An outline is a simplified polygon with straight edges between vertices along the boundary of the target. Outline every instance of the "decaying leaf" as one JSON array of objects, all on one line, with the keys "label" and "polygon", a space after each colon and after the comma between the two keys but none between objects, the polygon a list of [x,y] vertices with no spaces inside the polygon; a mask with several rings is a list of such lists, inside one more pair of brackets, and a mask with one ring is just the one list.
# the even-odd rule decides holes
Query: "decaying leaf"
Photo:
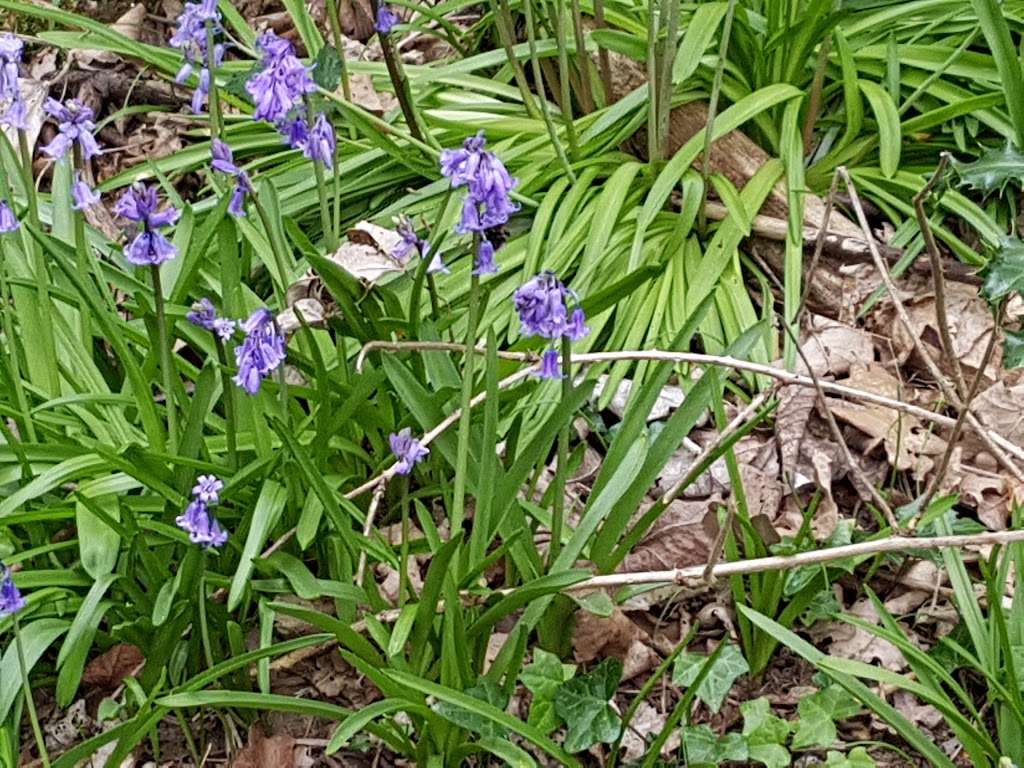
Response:
[{"label": "decaying leaf", "polygon": [[[310,327],[323,327],[325,323],[325,311],[323,305],[315,298],[303,298],[295,302],[286,309],[277,315],[276,321],[279,328],[284,334],[292,334],[302,328],[303,322]],[[300,314],[302,319],[298,318]]]},{"label": "decaying leaf", "polygon": [[260,725],[255,725],[250,729],[248,743],[235,757],[230,764],[231,768],[294,768],[295,739],[291,735],[282,734],[269,737],[265,736]]},{"label": "decaying leaf", "polygon": [[[681,387],[673,385],[666,385],[661,389],[647,418],[648,421],[660,420],[667,417],[672,411],[680,406],[684,399],[684,393]],[[632,389],[633,381],[624,378],[617,386],[608,407],[610,411],[620,418],[624,415]],[[594,388],[591,399],[596,402],[600,399],[608,383],[609,375],[600,375]]]},{"label": "decaying leaf", "polygon": [[[139,2],[129,8],[126,12],[110,25],[110,30],[131,40],[138,41],[141,37],[148,11],[145,3]],[[122,56],[112,51],[89,49],[79,49],[72,52],[71,57],[76,65],[82,69],[95,69],[118,64],[122,61]]]},{"label": "decaying leaf", "polygon": [[603,658],[615,658],[623,663],[623,679],[630,679],[655,667],[660,661],[660,656],[647,644],[648,636],[621,609],[615,608],[610,617],[600,617],[583,610],[577,611],[573,639],[574,656],[577,661],[584,663]]},{"label": "decaying leaf", "polygon": [[[709,557],[713,536],[709,536],[704,527],[703,522],[709,511],[722,501],[720,496],[710,500],[696,501],[672,501],[646,535],[624,559],[621,571],[630,572],[661,570],[690,566],[705,563]],[[641,512],[645,512],[651,505],[641,506]]]},{"label": "decaying leaf", "polygon": [[[906,661],[898,648],[891,643],[878,637],[867,630],[848,623],[835,621],[818,623],[810,632],[818,641],[829,639],[828,653],[834,656],[860,661],[871,664],[878,663],[887,669],[901,672],[906,666]],[[866,598],[861,598],[849,609],[848,614],[875,624],[879,624],[879,617],[872,602]]]},{"label": "decaying leaf", "polygon": [[107,688],[118,685],[124,678],[136,674],[145,660],[141,650],[133,644],[123,643],[113,646],[104,653],[91,660],[84,670],[82,679],[83,683],[101,688]]}]

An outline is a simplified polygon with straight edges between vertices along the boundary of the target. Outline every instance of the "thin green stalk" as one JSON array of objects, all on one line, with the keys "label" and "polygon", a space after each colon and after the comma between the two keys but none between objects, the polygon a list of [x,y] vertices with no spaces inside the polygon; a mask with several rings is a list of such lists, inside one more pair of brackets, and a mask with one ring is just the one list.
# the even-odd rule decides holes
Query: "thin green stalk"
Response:
[{"label": "thin green stalk", "polygon": [[210,116],[211,132],[213,138],[220,138],[223,132],[223,120],[215,74],[215,45],[213,21],[206,21],[206,64],[209,74],[209,91],[208,95]]},{"label": "thin green stalk", "polygon": [[729,0],[722,29],[720,45],[709,106],[705,132],[701,171],[702,185],[702,194],[700,204],[698,208],[698,229],[702,234],[706,229],[706,222],[705,205],[708,188],[708,181],[710,174],[710,160],[713,129],[723,78],[725,61],[727,55],[736,0]]},{"label": "thin green stalk", "polygon": [[[328,18],[336,51],[339,57],[341,87],[344,99],[348,102],[352,102],[351,86],[344,46],[344,37],[341,26],[340,7],[336,0],[326,0]],[[350,122],[347,128],[350,139],[355,140],[357,133],[355,128]],[[335,171],[337,179],[337,164],[335,164]]]},{"label": "thin green stalk", "polygon": [[[83,285],[88,285],[92,271],[91,266],[88,242],[86,236],[84,211],[79,211],[74,214],[74,233],[78,272]],[[79,311],[79,324],[81,343],[88,354],[92,348],[91,316],[84,302]],[[81,169],[83,165],[83,160],[80,147],[77,142],[73,145],[72,166],[72,183],[74,183],[74,175],[76,171]]]},{"label": "thin green stalk", "polygon": [[194,740],[194,737],[181,710],[175,710],[176,718],[182,733],[191,757],[197,766],[202,765],[202,760]]},{"label": "thin green stalk", "polygon": [[[465,493],[471,432],[471,401],[473,392],[476,337],[479,318],[480,280],[478,275],[472,274],[469,298],[469,311],[465,347],[463,380],[460,405],[461,409],[459,424],[452,511],[450,517],[450,535],[455,536],[461,529],[464,517]],[[479,234],[473,237],[473,253],[475,254],[479,245]]]},{"label": "thin green stalk", "polygon": [[[420,141],[424,141],[436,148],[441,147],[433,135],[423,129],[408,80],[404,72],[401,61],[392,43],[389,33],[378,32],[382,55],[399,104],[406,122],[413,137]],[[373,4],[373,13],[375,25],[379,11],[379,3],[375,0]]]},{"label": "thin green stalk", "polygon": [[658,133],[660,144],[660,158],[668,157],[669,121],[673,88],[672,75],[676,51],[676,40],[678,36],[680,4],[677,0],[665,0],[664,4],[668,7],[662,11],[667,13],[667,29],[666,38],[661,48],[660,72],[658,78]]},{"label": "thin green stalk", "polygon": [[327,193],[324,164],[319,161],[314,161],[314,170],[316,178],[321,222],[324,233],[327,251],[332,254],[337,248],[337,238],[331,218],[330,208]]},{"label": "thin green stalk", "polygon": [[526,28],[533,76],[540,100],[541,111],[549,136],[558,159],[570,180],[575,183],[576,177],[571,167],[550,114],[550,110],[544,91],[543,76],[536,48],[536,30],[534,22],[533,0],[523,0]]},{"label": "thin green stalk", "polygon": [[580,78],[580,102],[585,113],[593,112],[596,107],[591,86],[591,62],[586,50],[586,46],[580,0],[571,0],[572,6],[573,27],[575,42],[575,58]]},{"label": "thin green stalk", "polygon": [[201,553],[201,562],[198,583],[198,602],[197,607],[199,619],[201,642],[206,663],[208,669],[214,666],[214,662],[209,632],[206,605],[206,585],[205,576],[207,555],[205,551]]},{"label": "thin green stalk", "polygon": [[555,7],[554,17],[556,42],[558,50],[559,68],[559,81],[562,116],[571,153],[574,160],[578,159],[579,150],[574,121],[571,96],[569,63],[567,41],[567,26],[565,16],[564,0],[553,0]]},{"label": "thin green stalk", "polygon": [[0,266],[0,302],[2,302],[2,322],[4,334],[8,342],[9,368],[10,373],[20,416],[19,423],[19,434],[26,436],[31,443],[35,443],[37,439],[35,428],[35,420],[31,417],[22,379],[20,359],[17,341],[11,317],[11,312],[14,306],[6,276],[6,259]]},{"label": "thin green stalk", "polygon": [[221,375],[224,401],[226,426],[225,431],[228,453],[229,465],[233,471],[238,468],[237,455],[237,412],[235,400],[235,388],[228,369],[226,349],[222,340],[214,335]]},{"label": "thin green stalk", "polygon": [[19,149],[21,157],[21,171],[27,199],[30,223],[34,226],[39,227],[38,206],[35,191],[35,186],[32,174],[32,156],[25,131],[18,130]]},{"label": "thin green stalk", "polygon": [[254,195],[252,199],[256,210],[265,231],[274,258],[278,273],[278,280],[274,281],[279,293],[280,304],[282,309],[286,306],[286,295],[290,273],[286,266],[286,260],[279,244],[269,216],[266,210],[259,200],[258,195]]},{"label": "thin green stalk", "polygon": [[647,29],[647,49],[646,70],[648,85],[647,129],[648,161],[655,164],[660,159],[661,145],[658,135],[659,126],[658,97],[659,90],[658,86],[657,45],[660,15],[656,0],[651,0],[648,6]]},{"label": "thin green stalk", "polygon": [[154,299],[158,340],[160,351],[165,407],[167,415],[168,445],[170,453],[175,453],[177,449],[178,430],[174,386],[174,376],[175,372],[172,368],[172,355],[171,340],[168,333],[165,304],[158,265],[151,265],[150,269]]},{"label": "thin green stalk", "polygon": [[513,27],[511,13],[506,0],[491,0],[492,12],[494,13],[498,35],[512,69],[514,78],[528,116],[532,119],[543,119],[534,101],[535,97],[529,88],[523,68],[521,63],[515,55],[513,44]]},{"label": "thin green stalk", "polygon": [[[560,552],[564,524],[565,502],[565,489],[567,478],[571,422],[566,422],[558,434],[557,463],[553,487],[553,496],[551,535],[548,560],[549,566],[555,562]],[[562,369],[562,403],[568,402],[572,395],[573,385],[571,355],[571,340],[563,336],[561,347]]]},{"label": "thin green stalk", "polygon": [[27,708],[33,733],[42,763],[45,768],[49,768],[50,762],[34,701],[31,688],[18,617],[16,613],[12,615],[13,625],[13,630],[22,682],[26,708]]}]

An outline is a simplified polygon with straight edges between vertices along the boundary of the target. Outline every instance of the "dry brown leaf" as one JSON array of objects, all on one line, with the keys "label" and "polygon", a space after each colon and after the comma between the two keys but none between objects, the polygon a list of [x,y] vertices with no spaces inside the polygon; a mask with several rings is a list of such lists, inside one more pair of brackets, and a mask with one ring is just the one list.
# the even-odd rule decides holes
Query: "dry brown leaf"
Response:
[{"label": "dry brown leaf", "polygon": [[1005,381],[999,381],[983,391],[975,398],[972,409],[982,423],[1017,445],[1024,445],[1024,382],[1009,384]]},{"label": "dry brown leaf", "polygon": [[[667,417],[672,411],[680,406],[684,399],[684,393],[681,387],[673,385],[666,385],[661,389],[651,410],[647,417],[648,421],[659,420]],[[620,418],[624,415],[632,388],[633,382],[628,379],[623,379],[617,386],[608,407],[610,411]],[[595,401],[600,398],[608,384],[609,375],[600,375],[590,398]]]},{"label": "dry brown leaf", "polygon": [[[303,320],[308,327],[323,327],[325,323],[325,311],[323,306],[316,298],[302,298],[295,302],[277,316],[276,321],[279,328],[284,334],[293,334],[301,328]],[[300,313],[302,317],[302,321],[298,318]]]},{"label": "dry brown leaf", "polygon": [[352,102],[373,114],[380,116],[398,106],[398,101],[391,93],[378,91],[373,84],[372,76],[365,73],[355,73],[350,76],[350,85]]},{"label": "dry brown leaf", "polygon": [[83,673],[82,680],[85,684],[103,688],[109,688],[117,685],[126,677],[135,675],[145,660],[141,650],[133,644],[124,643],[115,645],[105,652],[88,663]]},{"label": "dry brown leaf", "polygon": [[[713,537],[706,533],[702,522],[709,511],[722,502],[720,496],[710,500],[692,501],[675,500],[669,505],[644,537],[625,558],[621,568],[622,572],[633,572],[670,569],[702,564],[708,561]],[[649,503],[641,507],[641,514],[651,507]]]},{"label": "dry brown leaf", "polygon": [[[133,6],[109,26],[112,31],[120,34],[135,42],[140,39],[147,16],[147,9],[144,2],[140,2]],[[79,68],[89,70],[119,64],[122,60],[121,55],[111,51],[92,49],[79,49],[72,52],[71,58]]]},{"label": "dry brown leaf", "polygon": [[365,221],[360,221],[347,231],[348,242],[374,247],[386,254],[390,254],[401,242],[402,238],[396,231]]},{"label": "dry brown leaf", "polygon": [[[842,658],[851,659],[871,664],[878,662],[887,669],[894,671],[902,671],[906,666],[906,662],[902,654],[896,646],[864,629],[844,622],[831,621],[817,624],[812,628],[811,633],[819,643],[823,640],[829,640],[827,650],[829,654]],[[863,597],[849,609],[847,613],[874,624],[879,624],[879,617],[871,601]]]},{"label": "dry brown leaf", "polygon": [[295,740],[292,736],[282,734],[266,738],[260,725],[255,725],[250,729],[248,743],[235,757],[230,764],[230,768],[294,768],[294,758]]},{"label": "dry brown leaf", "polygon": [[[815,374],[821,376],[829,374],[840,376],[848,373],[852,365],[858,364],[863,365],[874,360],[874,344],[870,335],[863,330],[820,315],[811,315],[808,320],[801,344],[802,351]],[[798,367],[806,372],[807,366],[802,359],[798,361]]]},{"label": "dry brown leaf", "polygon": [[905,691],[898,691],[893,694],[892,702],[894,707],[913,724],[929,729],[933,729],[943,722],[943,715],[933,706],[921,703],[916,697]]},{"label": "dry brown leaf", "polygon": [[[622,756],[624,764],[634,764],[639,763],[642,757],[646,754],[651,736],[659,734],[665,727],[667,719],[666,713],[660,712],[647,702],[643,702],[638,706],[622,739]],[[662,747],[661,755],[666,758],[677,752],[680,746],[680,729],[675,729]]]},{"label": "dry brown leaf", "polygon": [[935,563],[925,560],[920,560],[913,563],[902,575],[899,584],[907,589],[900,594],[885,601],[886,611],[897,616],[909,614],[931,599],[942,582],[942,575]]}]

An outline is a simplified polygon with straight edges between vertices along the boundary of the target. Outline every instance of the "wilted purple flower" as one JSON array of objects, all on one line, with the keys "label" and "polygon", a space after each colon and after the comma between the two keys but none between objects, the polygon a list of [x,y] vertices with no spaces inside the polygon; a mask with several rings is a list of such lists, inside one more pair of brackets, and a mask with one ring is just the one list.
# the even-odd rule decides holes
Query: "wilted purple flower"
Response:
[{"label": "wilted purple flower", "polygon": [[57,159],[63,158],[76,142],[81,150],[83,159],[87,160],[101,152],[94,136],[97,127],[93,121],[94,113],[92,109],[77,99],[70,99],[64,104],[49,97],[44,105],[47,113],[58,125],[58,133],[51,143],[41,148],[42,152]]},{"label": "wilted purple flower", "polygon": [[385,35],[390,33],[395,25],[401,22],[401,18],[387,5],[381,4],[378,10],[377,19],[374,26],[375,30],[379,33]]},{"label": "wilted purple flower", "polygon": [[0,618],[14,614],[26,607],[27,603],[14,583],[10,569],[0,563]]},{"label": "wilted purple flower", "polygon": [[328,170],[333,168],[336,140],[333,126],[324,113],[319,113],[311,129],[306,140],[301,146],[304,155],[311,160],[322,163]]},{"label": "wilted purple flower", "polygon": [[540,336],[547,339],[554,339],[562,336],[566,328],[568,317],[565,302],[569,292],[553,272],[545,271],[534,277],[515,292],[513,298],[515,307],[522,324],[522,332],[526,335]]},{"label": "wilted purple flower", "polygon": [[450,179],[453,187],[467,186],[467,194],[463,204],[462,216],[455,229],[458,233],[479,232],[503,225],[519,207],[508,195],[519,182],[510,175],[501,160],[494,154],[484,149],[486,141],[482,130],[476,136],[466,139],[462,148],[455,150],[443,150],[441,154],[441,173]]},{"label": "wilted purple flower", "polygon": [[177,248],[156,229],[174,223],[181,213],[172,206],[159,210],[159,200],[156,188],[138,183],[129,188],[119,199],[115,205],[114,211],[117,215],[141,225],[141,230],[124,252],[126,260],[137,266],[158,265],[176,256]]},{"label": "wilted purple flower", "polygon": [[75,171],[75,179],[72,185],[73,208],[78,211],[83,211],[99,203],[101,199],[100,193],[89,186],[89,184],[82,179],[80,172]]},{"label": "wilted purple flower", "polygon": [[178,516],[175,521],[179,528],[187,532],[192,543],[197,544],[206,549],[218,548],[224,545],[228,538],[227,532],[222,529],[218,521],[211,513],[207,505],[197,499],[190,502],[182,515]]},{"label": "wilted purple flower", "polygon": [[229,175],[235,175],[240,172],[240,168],[234,163],[233,157],[233,153],[229,145],[219,139],[215,138],[211,144],[211,166],[216,170]]},{"label": "wilted purple flower", "polygon": [[315,91],[316,87],[309,73],[309,69],[295,56],[294,49],[290,42],[277,36],[271,30],[260,35],[257,42],[263,58],[261,71],[246,83],[246,87],[256,103],[254,118],[276,122],[286,120],[292,111],[301,106],[305,94]]},{"label": "wilted purple flower", "polygon": [[22,130],[26,128],[26,106],[22,98],[19,83],[19,66],[22,58],[23,44],[19,38],[10,33],[1,33],[0,38],[0,101],[8,103],[0,122]]},{"label": "wilted purple flower", "polygon": [[9,204],[4,200],[0,200],[0,233],[4,234],[13,232],[19,229],[20,224]]},{"label": "wilted purple flower", "polygon": [[218,316],[215,307],[209,299],[205,297],[193,305],[193,310],[186,314],[186,319],[193,324],[210,331],[217,335],[223,341],[228,341],[234,334],[236,324],[234,320]]},{"label": "wilted purple flower", "polygon": [[262,381],[281,365],[286,355],[286,344],[284,336],[280,334],[271,312],[264,308],[255,311],[241,326],[246,335],[243,344],[235,348],[235,356],[239,371],[234,378],[235,383],[249,394],[254,395],[259,391]]},{"label": "wilted purple flower", "polygon": [[499,272],[499,267],[494,258],[495,252],[494,246],[488,239],[484,238],[480,242],[474,267],[473,274],[477,275],[492,274]]},{"label": "wilted purple flower", "polygon": [[234,163],[232,151],[228,145],[219,139],[214,139],[212,143],[212,159],[211,164],[214,169],[223,173],[234,176],[235,180],[235,185],[227,211],[233,216],[241,218],[246,216],[245,206],[246,198],[253,190],[248,174]]},{"label": "wilted purple flower", "polygon": [[410,428],[404,428],[397,433],[392,433],[389,438],[390,448],[398,460],[395,466],[395,470],[398,474],[407,475],[411,473],[414,466],[423,460],[429,453],[429,449],[422,445],[420,441],[412,436]]},{"label": "wilted purple flower", "polygon": [[199,475],[196,484],[192,489],[192,493],[195,498],[201,502],[208,505],[215,505],[219,503],[219,492],[223,489],[224,484],[220,479],[213,475]]},{"label": "wilted purple flower", "polygon": [[[197,65],[199,69],[199,82],[192,99],[192,111],[200,114],[211,85],[211,74],[207,65],[208,40],[207,31],[208,22],[215,36],[220,32],[220,15],[217,5],[217,0],[201,0],[201,2],[186,3],[177,20],[178,27],[170,40],[170,45],[182,51],[185,61],[175,78],[178,83],[184,83],[192,74]],[[220,66],[225,52],[223,45],[215,43],[213,51],[214,66]]]},{"label": "wilted purple flower", "polygon": [[556,349],[548,348],[542,355],[540,367],[536,374],[539,378],[546,379],[558,379],[562,378],[562,374],[560,366],[559,354]]}]

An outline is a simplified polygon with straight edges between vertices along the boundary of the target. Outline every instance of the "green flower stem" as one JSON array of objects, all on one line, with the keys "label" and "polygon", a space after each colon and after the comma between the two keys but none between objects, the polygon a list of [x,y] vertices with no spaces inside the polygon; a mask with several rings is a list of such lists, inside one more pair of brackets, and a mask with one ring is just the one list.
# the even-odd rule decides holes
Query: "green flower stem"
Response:
[{"label": "green flower stem", "polygon": [[[429,133],[422,129],[420,117],[417,111],[408,80],[405,74],[399,57],[391,41],[389,33],[378,33],[378,38],[380,42],[382,54],[398,101],[411,135],[416,139],[438,148],[437,140]],[[374,22],[376,23],[379,11],[378,2],[374,0],[372,4],[374,8]]]},{"label": "green flower stem", "polygon": [[536,48],[536,32],[534,23],[533,0],[523,0],[527,35],[534,80],[539,92],[542,116],[555,152],[567,175],[574,184],[576,177],[570,165],[564,149],[558,136],[557,130],[551,117],[548,103],[544,93],[543,76]]},{"label": "green flower stem", "polygon": [[172,368],[172,355],[171,340],[168,333],[165,302],[163,295],[160,274],[158,265],[150,265],[155,307],[158,341],[160,350],[162,375],[165,398],[165,407],[167,415],[168,447],[172,454],[176,452],[178,435],[175,396],[173,384],[175,372]]},{"label": "green flower stem", "polygon": [[491,0],[492,7],[500,40],[512,69],[515,80],[528,115],[532,119],[543,119],[534,101],[535,97],[529,88],[521,62],[516,58],[513,46],[512,19],[507,0]]},{"label": "green flower stem", "polygon": [[212,138],[220,138],[223,132],[223,119],[215,75],[215,59],[214,50],[215,46],[213,21],[206,21],[206,40],[207,44],[206,57],[206,63],[210,76],[210,84],[208,97],[211,129]]},{"label": "green flower stem", "polygon": [[[93,271],[90,258],[90,251],[86,235],[85,224],[85,211],[79,211],[74,214],[74,233],[78,272],[83,285],[88,285]],[[79,323],[81,340],[87,354],[91,354],[92,343],[91,317],[88,309],[83,305],[79,311]],[[72,179],[73,185],[75,170],[81,170],[84,164],[80,148],[76,141],[73,148]]]},{"label": "green flower stem", "polygon": [[221,375],[224,401],[226,427],[225,432],[227,445],[229,464],[232,470],[236,470],[238,466],[237,457],[237,426],[236,422],[237,416],[235,397],[235,387],[228,369],[227,353],[223,342],[218,336],[214,335]]},{"label": "green flower stem", "polygon": [[580,93],[580,99],[584,112],[589,113],[594,111],[596,107],[591,86],[591,63],[586,50],[585,35],[580,0],[571,0],[575,46],[575,58],[579,73],[581,86]]},{"label": "green flower stem", "polygon": [[[344,48],[344,38],[341,26],[340,7],[336,0],[326,0],[327,12],[335,47],[339,57],[341,86],[344,99],[348,102],[352,101],[350,78]],[[349,139],[356,140],[357,132],[354,126],[349,122],[348,127]],[[337,164],[335,168],[337,178]]]},{"label": "green flower stem", "polygon": [[201,641],[205,660],[208,668],[212,668],[214,663],[208,625],[206,606],[206,582],[205,578],[207,554],[204,550],[201,555],[199,578],[197,579],[198,591],[197,597],[198,601],[197,608],[199,621]]},{"label": "green flower stem", "polygon": [[568,52],[566,14],[563,0],[554,0],[555,6],[554,20],[555,24],[555,34],[558,52],[560,97],[562,114],[568,141],[573,159],[578,159],[579,151],[573,115]]},{"label": "green flower stem", "polygon": [[21,634],[18,617],[15,613],[12,617],[13,623],[13,629],[26,707],[28,712],[33,733],[39,753],[44,768],[49,768],[50,762],[33,698]]},{"label": "green flower stem", "polygon": [[2,302],[2,323],[4,335],[8,340],[8,353],[11,377],[18,406],[20,434],[27,437],[29,443],[35,443],[37,439],[34,425],[35,421],[31,416],[22,378],[20,359],[18,352],[17,338],[11,316],[14,307],[13,300],[7,280],[5,264],[0,264],[0,302]]},{"label": "green flower stem", "polygon": [[30,223],[35,227],[39,227],[38,207],[32,170],[32,156],[25,131],[18,129],[18,137],[21,160],[21,171],[27,200]]},{"label": "green flower stem", "polygon": [[[459,422],[458,441],[453,496],[453,503],[450,518],[450,530],[453,537],[461,528],[464,518],[465,492],[471,431],[471,403],[473,391],[477,326],[479,321],[480,277],[474,274],[471,278],[468,321],[465,346],[463,381],[461,396],[461,412]],[[473,254],[477,251],[479,243],[479,234],[473,237]]]},{"label": "green flower stem", "polygon": [[728,50],[732,23],[736,4],[736,0],[729,0],[722,28],[718,60],[714,76],[708,110],[701,164],[702,192],[700,204],[698,208],[698,231],[703,234],[706,229],[705,203],[707,198],[712,138],[714,134],[714,126],[724,73],[725,62]]},{"label": "green flower stem", "polygon": [[[551,541],[549,545],[549,564],[553,564],[560,552],[564,523],[565,497],[565,488],[567,480],[571,421],[562,427],[558,437],[556,473],[553,484],[553,496],[551,535]],[[561,346],[562,374],[562,402],[566,403],[571,398],[573,386],[571,356],[571,340],[563,337]]]},{"label": "green flower stem", "polygon": [[319,161],[314,161],[314,168],[317,184],[321,222],[324,233],[326,248],[329,253],[333,253],[338,248],[338,240],[331,219],[330,205],[327,194],[326,179],[324,164]]},{"label": "green flower stem", "polygon": [[290,273],[286,266],[287,262],[283,252],[272,227],[272,223],[266,210],[260,202],[258,195],[252,195],[252,201],[265,231],[274,258],[278,273],[278,280],[274,281],[279,292],[280,304],[282,310],[286,305],[286,295]]}]

